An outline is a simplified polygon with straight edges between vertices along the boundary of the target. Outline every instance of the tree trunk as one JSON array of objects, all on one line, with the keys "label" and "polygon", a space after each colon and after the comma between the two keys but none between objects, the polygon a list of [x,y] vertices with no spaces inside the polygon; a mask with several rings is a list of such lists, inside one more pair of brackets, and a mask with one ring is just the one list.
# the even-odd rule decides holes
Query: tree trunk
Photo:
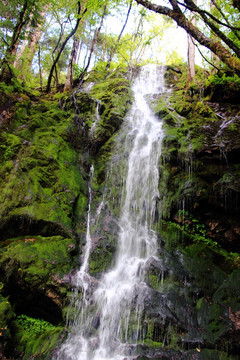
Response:
[{"label": "tree trunk", "polygon": [[41,50],[39,45],[38,54],[38,62],[39,70],[40,86],[42,92],[43,90],[43,86],[42,75],[41,60]]},{"label": "tree trunk", "polygon": [[[216,72],[216,67],[218,67],[219,63],[220,63],[219,58],[220,57],[216,56],[212,51],[211,54],[211,63],[215,66],[213,66],[211,71],[212,73]],[[210,10],[212,10],[215,6],[214,2],[211,0],[210,1]],[[213,33],[212,31],[211,36],[211,37],[216,39],[216,37]]]},{"label": "tree trunk", "polygon": [[[195,77],[195,45],[192,37],[188,34],[188,51],[187,55],[188,59],[188,79],[187,83],[192,82]],[[192,25],[195,26],[196,24],[196,18],[194,14],[191,20]],[[195,0],[195,4],[196,2],[198,0]]]},{"label": "tree trunk", "polygon": [[80,39],[76,37],[75,37],[73,42],[73,46],[72,49],[68,66],[67,75],[65,83],[64,90],[65,91],[72,87],[73,81],[73,64],[76,64],[77,55],[80,42]]},{"label": "tree trunk", "polygon": [[[143,13],[142,13],[139,19],[139,20],[135,33],[133,33],[132,37],[132,41],[134,44],[137,40],[137,37],[140,32],[141,27],[143,23],[143,15],[144,17]],[[133,57],[134,51],[133,47],[130,51],[129,62],[128,66],[131,67],[133,66]]]},{"label": "tree trunk", "polygon": [[20,36],[24,27],[26,24],[27,21],[28,23],[29,18],[28,14],[31,9],[28,9],[28,0],[25,0],[22,8],[19,14],[19,17],[14,29],[12,37],[11,42],[7,49],[3,60],[1,65],[2,69],[1,70],[0,81],[7,83],[5,84],[9,84],[14,75],[12,68],[14,63],[14,58],[16,54]]},{"label": "tree trunk", "polygon": [[226,48],[222,44],[219,40],[213,39],[206,36],[195,26],[188,20],[177,5],[176,0],[169,0],[173,7],[173,9],[167,7],[154,4],[147,0],[135,0],[137,3],[142,5],[150,10],[154,11],[154,12],[168,16],[176,22],[178,26],[182,27],[185,31],[202,45],[209,49],[216,55],[234,72],[240,76],[240,58],[236,57]]},{"label": "tree trunk", "polygon": [[101,28],[102,28],[104,18],[107,12],[107,8],[105,4],[103,12],[101,19],[100,25],[99,25],[98,29],[95,30],[94,36],[92,42],[90,51],[87,63],[84,69],[79,78],[79,88],[80,88],[83,82],[84,77],[87,72],[88,68],[89,68],[93,52],[99,36]]},{"label": "tree trunk", "polygon": [[[74,28],[67,37],[63,43],[54,61],[49,74],[46,91],[48,92],[50,91],[51,83],[55,67],[67,43],[72,36],[75,35],[81,19],[80,15],[81,9],[81,4],[79,0],[78,3],[78,13],[77,11],[78,18],[76,24]],[[87,9],[84,9],[82,16],[86,13]]]},{"label": "tree trunk", "polygon": [[30,14],[30,20],[26,29],[25,33],[25,37],[18,52],[17,51],[16,57],[14,61],[14,67],[18,69],[19,68],[19,64],[24,52],[28,42],[28,39],[31,28],[31,21],[33,17],[33,14]]},{"label": "tree trunk", "polygon": [[130,13],[132,6],[132,2],[134,0],[131,0],[131,2],[130,2],[126,18],[124,24],[118,37],[115,45],[114,48],[111,53],[108,61],[106,66],[106,70],[108,70],[110,67],[110,65],[114,55],[115,55],[118,45],[123,33],[128,21]]}]

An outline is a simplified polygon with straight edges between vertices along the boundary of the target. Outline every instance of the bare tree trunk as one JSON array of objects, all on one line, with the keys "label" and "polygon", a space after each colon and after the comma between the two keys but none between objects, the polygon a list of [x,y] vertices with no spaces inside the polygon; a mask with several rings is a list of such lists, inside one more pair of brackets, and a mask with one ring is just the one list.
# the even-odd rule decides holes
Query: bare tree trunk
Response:
[{"label": "bare tree trunk", "polygon": [[[188,76],[187,83],[192,82],[195,77],[195,46],[193,38],[188,33],[188,50],[187,54],[188,60]],[[196,26],[196,18],[194,14],[191,20],[191,21],[191,22],[193,26]],[[195,4],[197,4],[197,0],[194,0]]]},{"label": "bare tree trunk", "polygon": [[110,65],[114,55],[115,55],[118,45],[123,33],[128,21],[130,13],[132,6],[132,4],[133,0],[130,1],[132,2],[130,2],[126,18],[124,24],[118,37],[114,47],[111,53],[108,61],[106,66],[106,70],[108,70],[110,67]]},{"label": "bare tree trunk", "polygon": [[43,86],[42,75],[41,60],[41,50],[39,45],[38,54],[38,62],[39,70],[40,86],[42,92],[43,90]]},{"label": "bare tree trunk", "polygon": [[78,64],[79,63],[82,50],[83,45],[83,41],[81,39],[78,50],[77,55],[76,63]]},{"label": "bare tree trunk", "polygon": [[[212,73],[216,72],[216,66],[217,68],[220,62],[220,60],[218,56],[211,51],[211,62],[214,66],[211,71]],[[215,6],[215,2],[214,2],[211,0],[210,1],[210,5],[211,11]],[[212,31],[211,36],[211,37],[216,39],[216,37],[213,33]]]},{"label": "bare tree trunk", "polygon": [[[132,41],[135,43],[137,39],[138,34],[140,33],[140,29],[143,23],[143,14],[141,14],[138,24],[138,25],[135,32],[132,36]],[[130,53],[129,66],[132,66],[133,64],[133,56],[134,50],[131,50]]]},{"label": "bare tree trunk", "polygon": [[94,36],[92,42],[90,51],[87,63],[84,69],[79,78],[79,88],[80,88],[83,82],[84,77],[90,65],[91,60],[93,52],[99,36],[103,23],[104,18],[107,12],[107,8],[105,4],[103,12],[101,19],[100,25],[99,25],[98,29],[95,30]]},{"label": "bare tree trunk", "polygon": [[75,37],[73,42],[73,46],[72,49],[68,66],[67,75],[65,83],[64,90],[65,91],[72,87],[73,81],[73,64],[77,63],[76,62],[77,54],[80,42],[80,39],[76,37]]},{"label": "bare tree trunk", "polygon": [[[77,57],[81,55],[77,53],[79,53],[81,49],[79,49],[80,47],[80,35],[75,34],[73,43],[72,50],[70,56],[67,72],[67,75],[64,87],[64,91],[72,87],[73,83],[73,77],[74,73],[73,66],[74,64],[78,63]],[[83,27],[84,23],[84,19],[82,18],[79,25],[80,29]],[[86,2],[86,0],[84,0],[82,5],[82,9],[85,8]]]},{"label": "bare tree trunk", "polygon": [[[79,0],[78,3],[78,9],[77,13],[78,17],[76,24],[74,28],[66,38],[61,47],[55,59],[50,71],[47,84],[47,88],[46,91],[48,92],[50,91],[51,83],[54,71],[54,70],[61,55],[67,43],[72,36],[75,35],[81,19],[80,16],[81,8],[81,4]],[[87,8],[83,10],[82,16],[86,13],[87,9]]]},{"label": "bare tree trunk", "polygon": [[[30,53],[28,59],[28,63],[30,69],[31,67],[33,58],[36,52],[37,48],[37,46],[42,36],[42,24],[38,24],[37,28],[35,30],[32,35],[30,39],[29,46]],[[44,18],[46,11],[41,13],[41,18]]]}]

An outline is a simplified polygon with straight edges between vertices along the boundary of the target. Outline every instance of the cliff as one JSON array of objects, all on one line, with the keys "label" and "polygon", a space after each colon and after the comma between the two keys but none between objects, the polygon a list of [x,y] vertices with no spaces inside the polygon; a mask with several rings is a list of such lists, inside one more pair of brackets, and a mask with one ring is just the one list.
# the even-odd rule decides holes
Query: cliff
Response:
[{"label": "cliff", "polygon": [[[65,328],[66,317],[72,318],[69,303],[72,287],[71,279],[82,260],[81,256],[85,239],[88,204],[88,189],[90,166],[94,164],[92,213],[94,214],[110,184],[115,184],[111,191],[111,201],[102,209],[98,227],[91,228],[93,242],[88,271],[97,280],[111,265],[114,258],[118,228],[115,219],[119,216],[120,188],[118,174],[112,174],[107,170],[118,131],[131,104],[132,96],[129,74],[121,69],[108,76],[92,72],[81,91],[45,96],[25,92],[21,93],[2,87],[1,93],[0,128],[1,165],[0,222],[1,257],[0,262],[0,329],[0,353],[2,357],[18,359],[50,359],[52,350],[59,345],[67,332]],[[200,85],[190,86],[186,91],[185,80],[186,76],[185,69],[180,67],[168,67],[165,72],[165,79],[169,89],[164,96],[155,95],[151,105],[154,112],[164,122],[164,136],[161,160],[159,185],[160,197],[157,203],[154,228],[158,235],[160,262],[153,261],[149,263],[146,279],[149,295],[144,307],[144,315],[141,326],[145,344],[139,346],[139,359],[169,359],[173,357],[181,359],[215,359],[233,358],[239,354],[240,306],[239,302],[240,276],[239,236],[240,180],[240,126],[239,107],[236,100],[239,88],[224,84],[224,97],[218,86],[210,86],[203,92]]]}]

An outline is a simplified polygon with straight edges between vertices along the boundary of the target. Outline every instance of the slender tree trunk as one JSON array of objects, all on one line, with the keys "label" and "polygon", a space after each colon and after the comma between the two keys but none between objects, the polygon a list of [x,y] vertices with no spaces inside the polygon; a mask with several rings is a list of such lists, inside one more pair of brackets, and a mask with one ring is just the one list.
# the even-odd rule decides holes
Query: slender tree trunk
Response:
[{"label": "slender tree trunk", "polygon": [[[51,83],[54,71],[54,70],[61,55],[67,43],[72,36],[75,35],[81,19],[80,15],[81,9],[81,4],[79,0],[78,3],[78,13],[77,11],[78,18],[76,24],[74,28],[67,37],[63,43],[54,61],[49,74],[46,91],[48,92],[50,91]],[[87,9],[85,9],[82,14],[82,16],[86,13]]]},{"label": "slender tree trunk", "polygon": [[[214,73],[216,72],[216,68],[215,68],[216,66],[217,68],[220,62],[219,57],[211,51],[211,63],[215,66],[214,68],[213,66],[211,72]],[[211,11],[215,6],[214,1],[210,0],[210,5]],[[213,33],[212,31],[211,33],[211,37],[214,39],[216,39],[216,37]]]},{"label": "slender tree trunk", "polygon": [[28,38],[30,33],[31,27],[31,23],[33,16],[33,14],[30,14],[28,25],[25,32],[25,37],[18,52],[17,51],[16,57],[14,61],[14,66],[15,68],[19,68],[19,64],[24,52],[26,47],[28,43]]},{"label": "slender tree trunk", "polygon": [[41,60],[41,50],[39,45],[38,52],[38,62],[39,70],[40,86],[42,92],[43,90],[43,86],[42,75]]},{"label": "slender tree trunk", "polygon": [[[142,24],[143,20],[143,14],[141,14],[138,24],[138,25],[135,32],[132,36],[132,42],[135,43],[137,39],[137,37],[140,32],[140,28]],[[131,67],[133,64],[133,57],[134,49],[130,51],[129,66]]]},{"label": "slender tree trunk", "polygon": [[28,11],[32,9],[28,9],[28,0],[25,0],[22,8],[19,14],[19,17],[14,29],[12,37],[11,42],[7,49],[3,60],[1,65],[2,69],[1,70],[0,81],[2,81],[8,84],[10,83],[14,75],[13,72],[12,68],[14,63],[14,58],[17,52],[17,48],[19,43],[19,39],[24,27],[28,21],[29,20]]},{"label": "slender tree trunk", "polygon": [[[30,53],[28,59],[28,63],[30,69],[32,64],[32,63],[34,55],[35,55],[37,48],[37,47],[42,36],[42,24],[38,24],[37,28],[35,30],[32,35],[30,39],[29,47]],[[44,18],[46,12],[42,12],[41,15],[42,18]]]},{"label": "slender tree trunk", "polygon": [[[80,45],[80,37],[79,30],[77,35],[77,33],[75,34],[73,43],[72,50],[70,56],[67,72],[67,75],[64,88],[64,91],[72,87],[73,83],[73,78],[74,72],[73,65],[78,63],[79,58],[82,44]],[[79,26],[81,32],[82,27],[83,29],[84,24],[84,20],[85,19],[81,18]],[[86,4],[86,0],[84,0],[82,5],[82,9],[85,9]]]},{"label": "slender tree trunk", "polygon": [[[188,79],[187,83],[192,82],[195,77],[195,46],[193,38],[188,33],[188,54],[187,52],[188,58]],[[196,24],[196,18],[194,14],[191,20],[192,25],[195,26]],[[194,0],[195,4],[197,3],[197,0]]]},{"label": "slender tree trunk", "polygon": [[76,61],[77,65],[79,63],[82,50],[83,45],[83,41],[81,39],[77,53],[77,57]]},{"label": "slender tree trunk", "polygon": [[188,83],[192,81],[195,77],[195,47],[194,42],[192,37],[188,35],[188,50],[187,54],[188,60],[188,79],[187,81]]},{"label": "slender tree trunk", "polygon": [[132,6],[132,4],[133,0],[130,1],[132,2],[130,2],[126,18],[120,33],[118,37],[114,47],[111,53],[110,54],[109,59],[106,66],[106,70],[108,70],[110,67],[110,65],[115,54],[117,49],[118,45],[123,33],[128,21],[130,13]]},{"label": "slender tree trunk", "polygon": [[91,46],[89,55],[87,63],[84,69],[79,78],[79,88],[80,88],[83,82],[84,77],[87,72],[88,68],[89,68],[93,52],[96,44],[99,37],[100,32],[103,24],[104,18],[107,12],[107,8],[105,4],[104,8],[100,23],[99,27],[95,31]]},{"label": "slender tree trunk", "polygon": [[68,66],[67,75],[65,83],[64,90],[65,91],[72,87],[73,81],[73,64],[77,63],[76,62],[77,54],[80,42],[80,39],[76,37],[75,37],[73,42],[73,46],[72,49]]}]

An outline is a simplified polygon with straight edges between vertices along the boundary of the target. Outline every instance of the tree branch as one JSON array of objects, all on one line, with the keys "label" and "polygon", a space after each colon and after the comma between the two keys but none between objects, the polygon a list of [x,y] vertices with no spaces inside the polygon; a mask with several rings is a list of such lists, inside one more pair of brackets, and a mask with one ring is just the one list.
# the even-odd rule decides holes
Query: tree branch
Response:
[{"label": "tree branch", "polygon": [[110,54],[109,59],[107,63],[106,69],[109,69],[110,67],[111,62],[115,53],[117,49],[118,45],[123,33],[128,21],[130,13],[132,6],[133,0],[131,0],[128,10],[126,18],[123,26],[120,32],[114,47]]},{"label": "tree branch", "polygon": [[[166,15],[172,19],[176,22],[178,26],[182,27],[185,31],[202,45],[206,47],[210,50],[216,55],[231,69],[237,74],[240,75],[240,58],[233,56],[229,50],[223,46],[219,40],[210,38],[205,35],[195,26],[190,22],[182,12],[180,8],[172,10],[164,6],[157,5],[152,3],[147,0],[135,0],[137,3],[142,5],[150,10],[160,14]],[[173,0],[169,0],[172,5]]]},{"label": "tree branch", "polygon": [[[207,11],[203,9],[200,9],[195,3],[193,8],[192,6],[186,4],[179,1],[177,1],[179,5],[183,6],[187,9],[191,11],[193,11],[199,14],[200,15],[203,13],[210,17],[213,21],[217,22],[218,24],[226,27],[232,30],[233,31],[238,30],[236,31],[240,31],[240,29],[239,27],[235,27],[230,24],[224,15],[219,7],[216,7],[223,17],[225,19],[226,23],[225,23],[218,19],[213,15]],[[213,0],[211,0],[213,3],[215,6],[215,1]]]},{"label": "tree branch", "polygon": [[219,38],[225,42],[225,44],[229,46],[229,48],[233,50],[238,57],[240,57],[240,50],[238,46],[229,38],[219,29],[217,27],[213,22],[208,19],[204,11],[203,11],[199,8],[196,5],[192,0],[184,0],[187,6],[189,5],[190,7],[188,8],[192,11],[199,13],[204,21]]}]

